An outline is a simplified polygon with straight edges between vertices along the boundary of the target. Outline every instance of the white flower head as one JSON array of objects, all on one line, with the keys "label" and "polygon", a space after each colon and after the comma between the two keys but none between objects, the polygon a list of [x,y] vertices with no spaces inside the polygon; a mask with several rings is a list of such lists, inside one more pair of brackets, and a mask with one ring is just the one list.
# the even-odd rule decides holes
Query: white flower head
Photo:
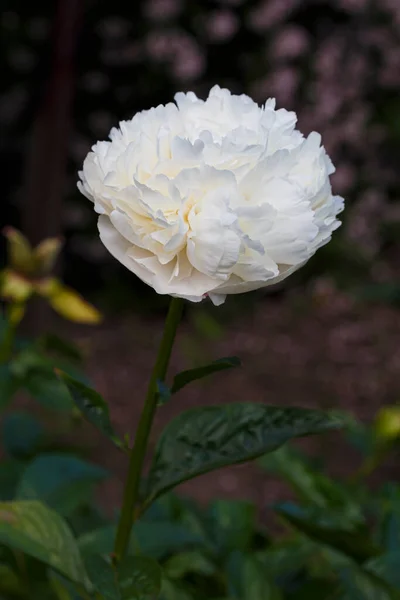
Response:
[{"label": "white flower head", "polygon": [[208,295],[216,305],[224,302],[226,295],[254,290],[280,281],[303,265],[318,249],[329,241],[333,232],[340,224],[336,217],[344,205],[343,199],[332,195],[329,177],[335,170],[321,143],[320,135],[314,132],[306,138],[296,129],[296,114],[283,109],[275,110],[275,100],[270,99],[261,108],[247,95],[235,95],[215,85],[204,102],[192,92],[175,94],[176,102],[143,111],[111,130],[110,141],[97,142],[85,159],[78,186],[82,193],[95,203],[101,240],[113,256],[160,294],[168,294],[197,302]]}]

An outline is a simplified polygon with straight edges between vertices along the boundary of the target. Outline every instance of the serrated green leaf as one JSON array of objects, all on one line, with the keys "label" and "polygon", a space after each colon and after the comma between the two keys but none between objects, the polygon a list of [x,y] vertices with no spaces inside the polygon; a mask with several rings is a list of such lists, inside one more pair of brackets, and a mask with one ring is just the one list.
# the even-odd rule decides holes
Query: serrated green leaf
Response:
[{"label": "serrated green leaf", "polygon": [[75,540],[67,524],[58,514],[41,503],[36,501],[17,501],[15,502],[0,503],[0,543],[12,549],[21,551],[45,563],[73,581],[82,584],[86,582],[84,569]]},{"label": "serrated green leaf", "polygon": [[227,357],[216,360],[209,364],[204,366],[183,371],[179,373],[174,377],[171,389],[171,393],[175,393],[193,381],[200,379],[217,372],[240,366],[240,360],[236,357]]},{"label": "serrated green leaf", "polygon": [[141,556],[128,556],[121,561],[117,566],[113,566],[109,561],[102,557],[97,555],[88,556],[85,562],[87,571],[94,587],[101,595],[106,600],[151,600],[160,593],[161,581],[161,570],[159,566],[156,562],[149,558]]},{"label": "serrated green leaf", "polygon": [[12,413],[5,416],[1,428],[1,435],[4,448],[7,454],[15,458],[23,459],[33,455],[41,446],[44,436],[44,429],[41,423],[34,417],[28,413],[22,412]]},{"label": "serrated green leaf", "polygon": [[340,422],[326,414],[319,411],[288,407],[273,407],[260,404],[243,403],[218,406],[196,408],[182,413],[167,425],[157,445],[148,479],[146,506],[161,494],[184,481],[221,467],[251,460],[277,448],[292,438],[314,434],[337,428]]},{"label": "serrated green leaf", "polygon": [[118,447],[125,450],[125,445],[116,435],[111,424],[109,413],[109,409],[107,404],[100,394],[78,381],[74,379],[65,373],[59,373],[60,380],[65,384],[75,404],[89,422],[105,435]]},{"label": "serrated green leaf", "polygon": [[38,499],[65,516],[69,515],[80,505],[90,500],[94,485],[107,477],[108,473],[103,469],[73,456],[60,454],[46,454],[37,457],[27,466],[22,476],[17,489],[17,499],[24,500]]},{"label": "serrated green leaf", "polygon": [[362,562],[381,553],[382,550],[373,541],[368,534],[366,528],[356,527],[345,521],[341,518],[340,514],[333,514],[326,510],[319,510],[314,508],[308,509],[302,508],[290,502],[286,502],[275,507],[275,511],[289,524],[315,541],[321,542],[333,548],[342,552],[358,561]]}]

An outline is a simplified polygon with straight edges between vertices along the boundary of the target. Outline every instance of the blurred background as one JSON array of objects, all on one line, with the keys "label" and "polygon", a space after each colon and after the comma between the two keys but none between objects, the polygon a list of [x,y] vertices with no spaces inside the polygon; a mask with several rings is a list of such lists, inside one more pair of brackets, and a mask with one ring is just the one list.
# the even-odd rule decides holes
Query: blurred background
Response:
[{"label": "blurred background", "polygon": [[[398,0],[200,0],[72,0],[44,1],[3,0],[1,13],[0,162],[2,169],[1,224],[19,228],[34,245],[47,237],[64,237],[65,247],[55,272],[103,311],[104,323],[92,327],[67,324],[41,305],[33,305],[21,327],[30,333],[51,329],[75,341],[84,353],[87,376],[110,403],[112,419],[119,433],[134,432],[159,336],[167,303],[116,262],[99,243],[93,206],[76,190],[77,172],[92,144],[107,137],[110,128],[136,112],[171,100],[176,91],[194,90],[202,98],[215,83],[262,102],[276,96],[278,106],[296,111],[301,132],[319,131],[337,170],[332,179],[334,191],[347,199],[343,222],[333,241],[283,286],[228,300],[224,307],[188,306],[172,362],[172,371],[225,355],[240,355],[244,367],[192,387],[159,412],[154,436],[171,416],[186,407],[211,402],[255,400],[269,403],[344,409],[367,422],[384,404],[394,404],[400,397],[400,243],[399,165],[400,145],[400,5]],[[184,491],[202,501],[217,497],[250,499],[260,505],[281,495],[280,484],[254,471],[252,465],[218,471],[185,485]],[[118,506],[126,464],[93,432],[87,439],[94,458],[117,475],[101,496],[107,506]],[[327,462],[334,458],[334,469],[345,471],[351,458],[332,445],[330,437],[318,440]],[[1,238],[2,263],[7,262],[5,238]]]}]

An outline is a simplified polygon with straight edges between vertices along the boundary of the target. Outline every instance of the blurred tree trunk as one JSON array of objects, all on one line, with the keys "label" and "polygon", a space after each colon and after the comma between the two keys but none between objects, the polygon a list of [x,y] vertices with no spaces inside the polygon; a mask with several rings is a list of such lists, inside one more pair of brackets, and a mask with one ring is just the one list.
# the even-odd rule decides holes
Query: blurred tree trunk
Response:
[{"label": "blurred tree trunk", "polygon": [[[33,245],[48,237],[61,236],[63,231],[63,201],[71,126],[72,103],[75,83],[74,68],[74,61],[81,21],[83,0],[58,0],[53,29],[52,58],[48,80],[33,123],[27,156],[21,220],[23,233],[28,237]],[[34,301],[25,320],[26,329],[32,334],[41,330],[51,317],[49,310],[39,301]]]}]

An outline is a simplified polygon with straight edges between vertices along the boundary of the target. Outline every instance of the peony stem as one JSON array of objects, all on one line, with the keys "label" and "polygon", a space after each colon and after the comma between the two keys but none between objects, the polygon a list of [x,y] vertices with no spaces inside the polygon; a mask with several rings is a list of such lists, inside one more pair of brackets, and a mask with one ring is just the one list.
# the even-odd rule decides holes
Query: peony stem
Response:
[{"label": "peony stem", "polygon": [[150,432],[157,406],[157,381],[164,381],[166,374],[178,325],[181,319],[184,301],[178,298],[172,298],[170,304],[163,335],[159,348],[157,359],[151,376],[143,409],[139,422],[133,446],[130,455],[129,469],[124,492],[123,501],[114,548],[115,561],[120,560],[125,555],[135,518],[134,513],[138,498],[141,476]]}]

